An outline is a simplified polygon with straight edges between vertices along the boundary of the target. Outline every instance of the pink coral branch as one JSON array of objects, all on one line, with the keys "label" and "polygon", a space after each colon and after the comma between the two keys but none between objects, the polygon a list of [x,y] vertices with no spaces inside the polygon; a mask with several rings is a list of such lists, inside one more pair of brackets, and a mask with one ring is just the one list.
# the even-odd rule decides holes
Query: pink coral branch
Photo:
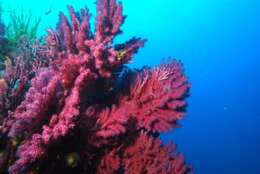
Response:
[{"label": "pink coral branch", "polygon": [[80,74],[75,81],[73,89],[71,90],[71,94],[66,98],[64,107],[60,114],[59,113],[58,119],[56,124],[49,126],[44,126],[43,134],[44,144],[48,144],[60,138],[61,137],[66,135],[70,130],[74,128],[75,124],[75,122],[80,113],[79,109],[80,105],[80,95],[82,91],[83,90],[87,90],[83,88],[85,88],[96,78],[94,74],[88,69],[80,71]]},{"label": "pink coral branch", "polygon": [[86,87],[88,83],[95,79],[95,75],[88,69],[85,70],[81,70],[80,74],[75,81],[74,86],[72,90],[70,95],[66,98],[65,105],[58,117],[54,114],[55,120],[53,117],[51,120],[51,125],[47,126],[43,126],[43,130],[42,134],[34,134],[31,140],[29,140],[21,146],[18,150],[18,155],[19,159],[11,166],[9,171],[14,173],[18,172],[22,172],[21,163],[25,166],[29,166],[33,162],[43,156],[47,149],[49,147],[56,141],[68,134],[68,132],[74,128],[76,119],[79,115],[79,110],[80,94],[82,90]]},{"label": "pink coral branch", "polygon": [[47,69],[43,69],[36,78],[32,80],[32,86],[30,89],[27,93],[25,99],[12,115],[12,119],[14,119],[14,121],[11,128],[9,132],[9,136],[13,137],[26,133],[23,131],[27,131],[35,129],[35,127],[41,127],[40,123],[45,119],[47,115],[48,109],[52,104],[51,100],[52,101],[56,95],[56,91],[58,83],[58,77],[56,76],[54,71],[51,71]]},{"label": "pink coral branch", "polygon": [[120,27],[124,21],[124,17],[122,14],[122,5],[121,3],[117,3],[116,0],[99,0],[97,3],[97,9],[98,15],[96,21],[96,40],[98,43],[105,42],[111,42],[112,40],[116,35],[116,34],[120,33]]},{"label": "pink coral branch", "polygon": [[38,159],[45,153],[45,148],[42,139],[41,135],[37,134],[34,134],[31,139],[31,141],[28,141],[19,147],[17,152],[17,156],[21,158],[18,158],[13,165],[9,167],[9,172],[12,173],[23,173],[28,167],[28,165],[34,162]]},{"label": "pink coral branch", "polygon": [[[117,4],[115,0],[104,0],[106,1],[100,0],[98,3],[99,12],[97,19],[96,28],[96,36],[97,37],[93,38],[90,30],[89,19],[90,16],[87,9],[82,9],[80,15],[74,11],[74,9],[70,6],[68,7],[71,20],[71,23],[63,13],[60,14],[60,21],[58,25],[58,30],[57,32],[49,30],[49,35],[47,38],[47,44],[49,48],[49,51],[47,55],[53,59],[59,60],[71,56],[70,54],[76,55],[78,54],[82,57],[87,55],[89,58],[89,63],[90,69],[95,68],[99,73],[103,77],[109,78],[111,76],[111,72],[129,61],[132,57],[138,50],[141,47],[143,47],[145,40],[138,38],[134,38],[127,42],[123,44],[117,45],[114,47],[112,47],[112,39],[119,31],[120,26],[123,22],[122,9],[122,3]],[[111,31],[103,31],[106,30],[110,30],[109,28],[104,29],[104,27],[109,27],[108,23],[111,23],[111,27]],[[55,63],[57,64],[57,60]]]}]

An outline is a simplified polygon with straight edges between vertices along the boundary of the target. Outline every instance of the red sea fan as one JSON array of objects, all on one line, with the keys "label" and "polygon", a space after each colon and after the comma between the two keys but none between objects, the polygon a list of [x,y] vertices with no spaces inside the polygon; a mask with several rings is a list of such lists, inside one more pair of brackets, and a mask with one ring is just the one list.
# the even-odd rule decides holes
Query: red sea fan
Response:
[{"label": "red sea fan", "polygon": [[184,114],[184,110],[186,103],[183,99],[187,94],[190,84],[188,84],[187,79],[182,73],[182,67],[181,63],[174,60],[173,63],[163,64],[152,69],[145,69],[141,72],[137,74],[134,81],[130,86],[130,94],[127,96],[123,96],[120,100],[121,105],[126,105],[129,111],[129,115],[137,119],[139,127],[147,129],[148,131],[157,132],[165,132],[169,130],[176,125],[176,122],[182,118]]},{"label": "red sea fan", "polygon": [[100,164],[98,167],[97,172],[95,173],[100,174],[106,174],[115,173],[119,173],[120,167],[122,163],[122,162],[119,155],[118,154],[117,150],[115,149],[111,151],[102,157]]},{"label": "red sea fan", "polygon": [[120,173],[135,174],[141,174],[145,173],[154,174],[182,174],[187,173],[191,171],[191,167],[185,164],[183,155],[177,154],[175,148],[175,147],[172,143],[167,145],[168,146],[163,146],[160,140],[150,136],[143,132],[140,132],[134,140],[134,141],[129,144],[129,140],[124,144],[122,146],[112,150],[103,156],[97,171],[97,173],[102,174]]},{"label": "red sea fan", "polygon": [[141,173],[158,174],[158,173],[163,174],[181,174],[186,173],[192,169],[185,165],[183,155],[176,154],[174,146],[170,144],[164,147],[163,148],[162,143],[159,139],[155,139],[149,136],[142,132],[141,132],[139,136],[132,145],[126,148],[123,154],[123,161],[125,169],[124,170],[129,174]]},{"label": "red sea fan", "polygon": [[96,123],[99,128],[97,132],[96,131],[96,136],[107,138],[111,137],[124,133],[126,130],[125,126],[128,120],[127,109],[125,108],[120,107],[116,108],[115,106],[112,106],[112,109],[105,108],[100,114]]},{"label": "red sea fan", "polygon": [[[5,95],[0,93],[0,101],[1,109],[5,111],[0,122],[0,173],[22,174],[26,173],[47,174],[62,173],[67,174],[72,173],[125,174],[187,174],[192,170],[184,161],[183,156],[178,154],[172,145],[164,146],[160,140],[159,134],[170,130],[175,127],[185,114],[186,103],[185,99],[189,91],[190,86],[183,72],[182,64],[175,60],[160,65],[155,67],[132,71],[125,66],[132,58],[135,53],[144,45],[145,40],[134,37],[125,43],[119,44],[113,44],[114,37],[122,32],[120,28],[125,18],[122,13],[122,4],[112,0],[98,0],[95,32],[91,31],[89,22],[90,16],[88,9],[84,8],[78,13],[70,6],[68,7],[70,20],[61,12],[57,30],[48,30],[47,43],[40,46],[40,55],[48,59],[45,67],[37,70],[34,78],[28,78],[30,85],[26,91],[23,100],[11,110],[1,104]],[[0,81],[0,91],[6,91],[8,86],[4,81]]]}]

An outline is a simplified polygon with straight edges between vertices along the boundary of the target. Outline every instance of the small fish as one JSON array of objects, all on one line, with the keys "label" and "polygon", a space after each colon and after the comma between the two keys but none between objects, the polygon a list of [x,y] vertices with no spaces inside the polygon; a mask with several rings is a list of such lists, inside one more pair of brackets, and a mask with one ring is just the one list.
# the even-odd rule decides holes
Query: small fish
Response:
[{"label": "small fish", "polygon": [[52,8],[49,8],[49,10],[45,12],[45,15],[50,15],[48,14],[52,13]]},{"label": "small fish", "polygon": [[225,105],[223,108],[224,111],[227,111],[228,109],[227,105],[226,107]]},{"label": "small fish", "polygon": [[121,50],[123,51],[119,51],[116,57],[118,61],[119,59],[119,61],[123,59],[124,59],[127,53],[127,51],[125,50]]}]

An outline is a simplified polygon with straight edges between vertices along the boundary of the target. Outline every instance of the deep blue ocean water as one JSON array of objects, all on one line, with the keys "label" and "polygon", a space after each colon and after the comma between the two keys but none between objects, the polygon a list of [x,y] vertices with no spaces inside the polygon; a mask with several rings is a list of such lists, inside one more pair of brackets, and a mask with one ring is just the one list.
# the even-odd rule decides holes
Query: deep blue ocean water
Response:
[{"label": "deep blue ocean water", "polygon": [[[154,65],[159,64],[162,58],[173,57],[179,59],[183,62],[187,76],[192,84],[191,94],[186,118],[181,122],[182,128],[161,136],[165,142],[172,140],[178,144],[178,150],[184,154],[189,164],[193,165],[195,172],[199,174],[260,174],[260,94],[259,90],[260,80],[260,0],[122,0],[124,7],[124,14],[129,15],[123,27],[124,34],[118,38],[117,43],[133,36],[139,36],[149,39],[146,45],[136,56],[130,66],[135,67],[140,67],[144,65]],[[71,4],[77,9],[86,5],[90,8],[91,12],[95,15],[95,7],[94,0],[18,0],[2,0],[5,9],[24,10],[31,10],[34,15],[43,17],[39,35],[44,34],[47,27],[55,27],[59,11],[66,11],[66,5]],[[8,16],[8,12],[4,12],[4,17]]]}]

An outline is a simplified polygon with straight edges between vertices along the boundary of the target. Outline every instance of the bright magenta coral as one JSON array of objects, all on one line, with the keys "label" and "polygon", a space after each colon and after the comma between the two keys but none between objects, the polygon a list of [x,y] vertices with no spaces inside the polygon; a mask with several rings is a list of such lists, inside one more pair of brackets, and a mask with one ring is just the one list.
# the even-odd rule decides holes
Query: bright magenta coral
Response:
[{"label": "bright magenta coral", "polygon": [[[184,156],[177,153],[173,145],[164,146],[159,138],[159,133],[168,131],[177,126],[179,120],[184,117],[186,104],[185,99],[187,97],[190,86],[183,72],[182,64],[174,59],[152,68],[144,68],[140,70],[131,70],[125,66],[132,58],[139,48],[143,46],[146,40],[134,37],[123,44],[113,44],[114,37],[121,33],[120,27],[123,23],[125,18],[122,14],[122,4],[112,0],[98,0],[95,33],[91,31],[89,22],[90,16],[88,9],[84,8],[77,12],[69,5],[70,20],[61,12],[57,30],[49,29],[45,45],[42,45],[40,51],[43,58],[47,59],[48,64],[44,67],[38,67],[23,100],[18,106],[3,113],[0,129],[1,140],[0,153],[0,173],[10,173],[14,174],[33,173],[45,174],[64,173],[131,174],[187,174],[192,170],[184,161]],[[0,79],[0,89],[7,92],[9,87],[5,79]],[[0,96],[0,110],[7,110],[4,106],[6,95],[2,92]]]}]

